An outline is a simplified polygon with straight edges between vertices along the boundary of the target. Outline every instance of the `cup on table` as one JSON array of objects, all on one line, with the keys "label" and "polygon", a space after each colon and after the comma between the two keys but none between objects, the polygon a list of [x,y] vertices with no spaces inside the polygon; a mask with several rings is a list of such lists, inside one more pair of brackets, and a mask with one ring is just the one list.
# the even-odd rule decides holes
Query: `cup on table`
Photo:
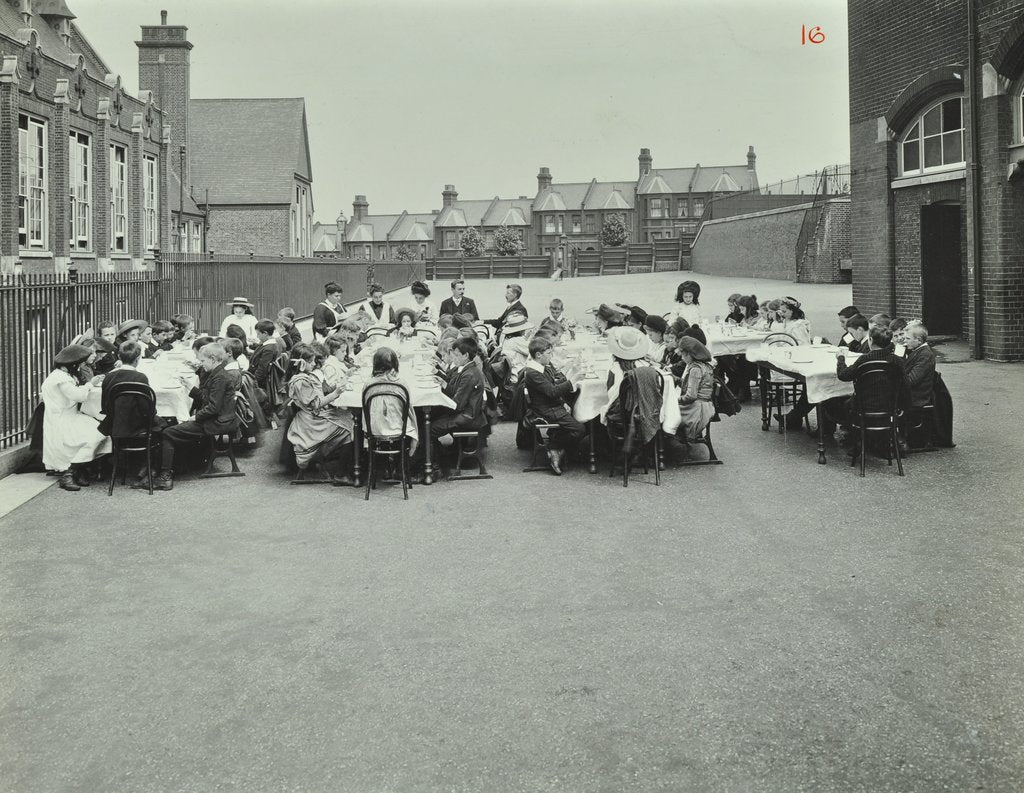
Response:
[{"label": "cup on table", "polygon": [[813,345],[818,345],[822,343],[822,337],[820,336],[814,336],[811,341]]}]

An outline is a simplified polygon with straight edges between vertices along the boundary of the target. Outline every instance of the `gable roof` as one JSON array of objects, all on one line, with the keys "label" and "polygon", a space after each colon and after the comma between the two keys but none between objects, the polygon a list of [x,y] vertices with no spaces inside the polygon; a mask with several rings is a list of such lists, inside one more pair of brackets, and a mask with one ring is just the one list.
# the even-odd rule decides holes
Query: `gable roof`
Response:
[{"label": "gable roof", "polygon": [[410,214],[404,211],[390,232],[390,239],[394,242],[423,242],[433,240],[433,221],[435,216],[431,213]]},{"label": "gable roof", "polygon": [[329,224],[314,222],[312,230],[312,248],[314,252],[337,251],[337,225],[333,223]]},{"label": "gable roof", "polygon": [[638,190],[639,194],[685,193],[691,191],[701,193],[745,191],[756,188],[756,171],[753,177],[755,181],[751,185],[751,174],[746,165],[722,166],[704,166],[698,165],[691,168],[655,169],[641,178]]},{"label": "gable roof", "polygon": [[179,197],[183,192],[184,198],[184,207],[183,214],[203,217],[204,212],[198,208],[192,197],[187,189],[183,191],[180,190],[180,180],[177,173],[174,169],[169,168],[168,202],[169,208],[172,213],[179,213]]},{"label": "gable roof", "polygon": [[385,242],[389,233],[402,215],[371,215],[365,216],[360,220],[351,220],[346,228],[345,237],[345,242]]},{"label": "gable roof", "polygon": [[203,195],[208,187],[210,204],[290,204],[293,200],[295,176],[312,181],[304,101],[301,97],[272,99],[191,99],[189,105],[191,178],[194,195]]}]

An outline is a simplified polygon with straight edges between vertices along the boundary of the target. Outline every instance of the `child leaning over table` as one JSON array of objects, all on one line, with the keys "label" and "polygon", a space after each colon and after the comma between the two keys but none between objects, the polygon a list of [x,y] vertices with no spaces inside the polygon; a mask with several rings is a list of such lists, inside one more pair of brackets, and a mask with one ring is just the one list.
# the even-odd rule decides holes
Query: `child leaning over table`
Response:
[{"label": "child leaning over table", "polygon": [[681,380],[680,414],[682,420],[676,435],[687,442],[699,440],[703,434],[715,412],[712,401],[714,382],[714,370],[712,356],[706,347],[698,341],[690,337],[684,337],[678,341],[678,351],[686,365]]}]

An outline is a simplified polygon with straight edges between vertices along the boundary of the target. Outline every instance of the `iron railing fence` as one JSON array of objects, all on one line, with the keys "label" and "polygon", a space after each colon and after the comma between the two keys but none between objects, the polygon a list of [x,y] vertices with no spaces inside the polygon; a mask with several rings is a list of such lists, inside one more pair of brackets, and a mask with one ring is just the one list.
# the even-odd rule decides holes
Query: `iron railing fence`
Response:
[{"label": "iron railing fence", "polygon": [[25,428],[39,400],[40,385],[51,369],[54,355],[76,336],[106,320],[120,323],[132,318],[148,318],[159,314],[164,307],[160,305],[161,285],[157,272],[140,272],[52,274],[0,275],[0,450],[25,440]]},{"label": "iron railing fence", "polygon": [[850,166],[846,164],[828,166],[811,174],[800,175],[789,179],[762,185],[754,190],[733,193],[714,198],[707,202],[700,223],[711,220],[811,203],[822,196],[833,197],[850,194]]}]

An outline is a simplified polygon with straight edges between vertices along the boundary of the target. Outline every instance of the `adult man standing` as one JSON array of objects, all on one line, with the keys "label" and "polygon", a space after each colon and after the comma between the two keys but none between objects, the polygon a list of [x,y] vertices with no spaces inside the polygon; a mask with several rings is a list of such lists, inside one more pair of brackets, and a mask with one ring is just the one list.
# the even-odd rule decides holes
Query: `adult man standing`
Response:
[{"label": "adult man standing", "polygon": [[475,320],[479,320],[480,317],[474,302],[471,298],[465,297],[465,283],[462,279],[458,279],[451,282],[451,286],[452,296],[444,300],[441,305],[440,311],[441,315],[467,314]]},{"label": "adult man standing", "polygon": [[370,316],[373,321],[370,327],[392,327],[397,323],[394,308],[383,300],[383,287],[375,283],[369,287],[368,292],[369,299],[360,306],[360,310]]},{"label": "adult man standing", "polygon": [[343,288],[338,283],[331,281],[324,285],[325,299],[314,308],[312,324],[314,340],[320,337],[326,338],[342,319],[347,316],[342,301]]},{"label": "adult man standing", "polygon": [[526,309],[520,301],[522,289],[518,284],[507,284],[505,296],[507,304],[504,310],[498,318],[486,321],[486,324],[490,325],[500,330],[505,323],[509,315],[515,313],[521,314],[525,317],[529,317]]}]

